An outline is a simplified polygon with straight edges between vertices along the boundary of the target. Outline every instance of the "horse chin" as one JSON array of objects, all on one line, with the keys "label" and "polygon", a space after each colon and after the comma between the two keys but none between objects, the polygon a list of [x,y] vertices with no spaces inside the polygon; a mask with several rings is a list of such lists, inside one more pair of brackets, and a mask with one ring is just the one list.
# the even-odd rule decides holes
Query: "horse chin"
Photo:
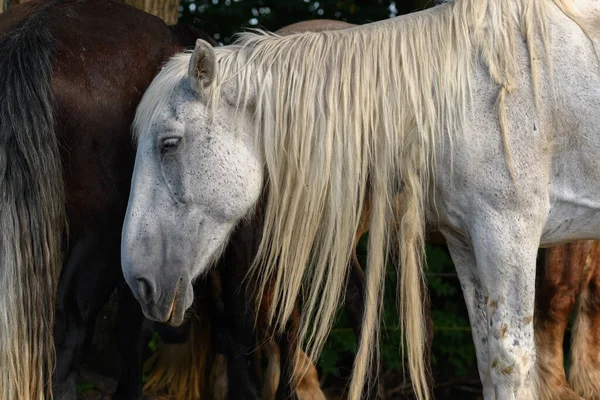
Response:
[{"label": "horse chin", "polygon": [[176,289],[170,303],[156,304],[157,303],[145,304],[141,303],[143,313],[147,319],[166,324],[173,327],[181,326],[186,318],[186,312],[191,306],[193,302],[193,291],[191,288],[191,284],[187,285],[180,284]]},{"label": "horse chin", "polygon": [[180,326],[186,320],[186,311],[192,306],[194,297],[191,283],[182,288],[183,284],[180,284],[173,298],[166,320],[162,322],[168,325],[174,327]]},{"label": "horse chin", "polygon": [[171,310],[165,322],[164,323],[172,327],[177,327],[183,324],[185,320],[185,313],[188,308],[183,306],[175,299],[171,307]]}]

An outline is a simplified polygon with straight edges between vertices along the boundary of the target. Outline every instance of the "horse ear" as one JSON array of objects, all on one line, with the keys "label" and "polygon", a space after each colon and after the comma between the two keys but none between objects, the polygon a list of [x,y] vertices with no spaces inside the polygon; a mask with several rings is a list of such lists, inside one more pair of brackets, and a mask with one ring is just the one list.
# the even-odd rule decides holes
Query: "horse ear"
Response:
[{"label": "horse ear", "polygon": [[213,47],[207,42],[201,39],[197,39],[195,47],[190,60],[188,75],[191,88],[198,93],[199,93],[212,82],[216,69],[216,59]]}]

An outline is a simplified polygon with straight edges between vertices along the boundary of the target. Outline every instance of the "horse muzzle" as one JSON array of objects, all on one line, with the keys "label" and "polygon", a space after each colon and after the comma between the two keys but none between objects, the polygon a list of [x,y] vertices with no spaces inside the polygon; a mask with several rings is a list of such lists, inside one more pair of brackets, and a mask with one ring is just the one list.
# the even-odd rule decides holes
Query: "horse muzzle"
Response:
[{"label": "horse muzzle", "polygon": [[171,326],[179,326],[184,322],[187,309],[193,304],[193,290],[190,282],[186,282],[182,279],[178,280],[173,290],[165,289],[162,290],[147,279],[143,278],[136,278],[132,287],[133,294],[140,304],[145,317],[151,320],[167,324]]}]

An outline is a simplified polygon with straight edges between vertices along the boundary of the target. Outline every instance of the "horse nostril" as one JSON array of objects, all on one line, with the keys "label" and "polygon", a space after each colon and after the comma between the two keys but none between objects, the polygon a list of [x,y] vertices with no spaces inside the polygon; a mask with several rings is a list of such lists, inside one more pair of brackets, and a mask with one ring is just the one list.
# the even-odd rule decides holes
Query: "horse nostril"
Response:
[{"label": "horse nostril", "polygon": [[151,303],[154,293],[153,286],[149,280],[145,278],[136,278],[137,294],[141,300],[146,303]]}]

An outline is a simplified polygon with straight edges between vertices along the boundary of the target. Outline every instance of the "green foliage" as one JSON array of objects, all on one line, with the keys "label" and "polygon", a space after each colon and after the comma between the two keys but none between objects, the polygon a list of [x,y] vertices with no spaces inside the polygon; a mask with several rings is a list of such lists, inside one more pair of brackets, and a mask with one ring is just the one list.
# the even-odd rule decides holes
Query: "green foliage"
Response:
[{"label": "green foliage", "polygon": [[95,385],[91,383],[81,383],[77,385],[77,395],[80,396],[84,395],[94,390],[95,389]]},{"label": "green foliage", "polygon": [[332,331],[322,352],[319,361],[319,366],[322,373],[336,377],[340,377],[340,365],[343,359],[351,359],[356,351],[356,342],[354,333],[344,313],[340,313],[335,326]]},{"label": "green foliage", "polygon": [[232,34],[248,27],[276,30],[282,27],[296,22],[310,19],[321,18],[341,20],[353,23],[362,24],[387,18],[422,8],[427,0],[406,0],[402,1],[380,0],[262,0],[255,1],[241,0],[182,0],[180,8],[180,22],[192,23],[208,33],[212,34],[215,39],[226,44],[230,42]]},{"label": "green foliage", "polygon": [[154,353],[156,350],[159,343],[160,339],[158,332],[153,332],[152,338],[148,344],[149,349]]},{"label": "green foliage", "polygon": [[[148,348],[150,349],[152,353],[155,353],[157,349],[161,342],[160,337],[158,332],[154,331],[152,334],[152,337],[148,344]],[[143,367],[142,379],[142,383],[145,384],[148,380],[151,373],[152,365],[151,363],[146,362]]]},{"label": "green foliage", "polygon": [[475,354],[468,317],[457,277],[454,276],[454,267],[450,258],[446,251],[436,247],[428,247],[427,256],[429,269],[428,278],[428,285],[432,301],[432,317],[434,324],[434,338],[432,351],[434,359],[434,365],[439,364],[444,368],[451,368],[455,376],[461,377],[465,375],[469,369],[474,367]]}]

